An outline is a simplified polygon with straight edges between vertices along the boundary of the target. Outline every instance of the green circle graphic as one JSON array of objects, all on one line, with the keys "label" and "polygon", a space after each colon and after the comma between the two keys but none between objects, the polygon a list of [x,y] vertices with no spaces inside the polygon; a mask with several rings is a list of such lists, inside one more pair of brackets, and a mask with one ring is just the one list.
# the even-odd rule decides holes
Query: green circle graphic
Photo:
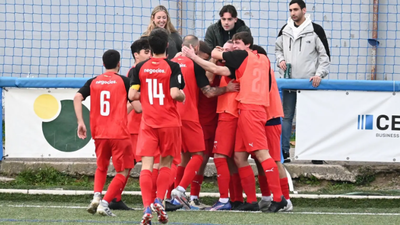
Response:
[{"label": "green circle graphic", "polygon": [[88,109],[85,105],[82,105],[82,109],[83,117],[86,127],[87,131],[87,138],[83,140],[77,137],[77,124],[76,117],[72,100],[61,100],[61,109],[60,113],[58,117],[52,121],[48,122],[42,122],[42,130],[45,138],[48,143],[54,148],[60,151],[65,152],[73,152],[78,150],[82,148],[89,142],[91,138],[90,123],[90,118],[89,120],[90,113]]}]

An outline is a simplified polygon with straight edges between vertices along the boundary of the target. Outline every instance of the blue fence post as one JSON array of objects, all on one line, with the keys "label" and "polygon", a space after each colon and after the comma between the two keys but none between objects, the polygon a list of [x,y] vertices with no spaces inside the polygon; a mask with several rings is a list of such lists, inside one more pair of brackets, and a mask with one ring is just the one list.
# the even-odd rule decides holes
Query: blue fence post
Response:
[{"label": "blue fence post", "polygon": [[0,154],[0,161],[4,160],[3,159],[3,131],[2,126],[3,128],[3,104],[2,106],[3,100],[3,87],[0,87],[1,88],[0,93],[0,100],[1,98],[0,107],[0,115],[2,115],[1,126],[1,138],[0,151],[1,149]]}]

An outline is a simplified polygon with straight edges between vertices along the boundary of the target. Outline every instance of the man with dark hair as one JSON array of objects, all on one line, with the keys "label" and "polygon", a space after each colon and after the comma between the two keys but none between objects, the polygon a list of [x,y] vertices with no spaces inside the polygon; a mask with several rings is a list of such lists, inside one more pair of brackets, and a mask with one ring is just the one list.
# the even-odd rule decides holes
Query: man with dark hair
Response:
[{"label": "man with dark hair", "polygon": [[268,148],[268,144],[265,132],[265,125],[267,121],[267,114],[266,107],[270,105],[269,94],[269,81],[268,74],[270,70],[270,60],[264,55],[254,53],[251,49],[253,42],[253,38],[249,32],[239,32],[232,37],[234,51],[230,52],[223,52],[220,48],[215,48],[212,53],[213,58],[225,60],[225,65],[232,70],[235,70],[235,75],[237,80],[240,84],[240,91],[237,97],[239,113],[236,133],[235,152],[235,162],[238,168],[243,189],[247,197],[247,202],[235,209],[240,210],[258,211],[259,207],[256,196],[254,173],[248,161],[249,154],[253,154],[261,164],[268,180],[269,187],[273,193],[273,201],[266,212],[277,212],[286,206],[287,202],[282,193],[280,186],[279,174],[277,166],[274,160],[269,153]]},{"label": "man with dark hair", "polygon": [[135,65],[136,64],[143,61],[148,59],[151,55],[150,47],[149,45],[149,41],[147,37],[142,37],[134,42],[131,46],[130,48],[131,48],[132,55],[135,61]]},{"label": "man with dark hair", "polygon": [[[129,97],[132,101],[140,99],[143,109],[141,126],[139,131],[137,155],[141,156],[142,163],[142,167],[140,175],[140,183],[144,208],[145,208],[141,223],[145,225],[151,224],[152,215],[152,211],[158,212],[158,220],[162,223],[168,223],[168,216],[162,203],[171,180],[171,165],[174,159],[180,158],[181,140],[181,121],[177,106],[177,101],[182,102],[185,100],[185,95],[182,90],[185,85],[184,79],[182,76],[179,64],[166,59],[166,51],[168,44],[168,33],[162,28],[156,28],[149,34],[149,44],[153,53],[152,58],[140,63],[133,69],[131,79],[131,87],[129,91]],[[157,180],[157,192],[156,199],[153,199],[153,189],[152,172],[155,155],[160,155],[159,172]],[[140,96],[136,93],[141,89]]]},{"label": "man with dark hair", "polygon": [[208,46],[206,42],[202,41],[199,41],[199,49],[198,56],[205,60],[209,60],[211,56],[211,53],[212,49]]},{"label": "man with dark hair", "polygon": [[[134,162],[135,164],[141,161],[141,157],[136,156],[136,152],[137,142],[140,124],[142,116],[141,112],[142,108],[139,100],[134,100],[128,107],[128,129],[130,133],[130,137],[132,144],[132,150],[134,157]],[[127,77],[130,78],[129,74],[132,74],[132,70],[137,64],[150,58],[150,50],[149,43],[147,37],[142,37],[134,42],[131,46],[132,57],[134,58],[135,62],[132,68],[127,72]],[[120,192],[113,201],[109,204],[109,208],[115,210],[134,210],[129,207],[121,200],[123,189],[121,189]],[[126,184],[128,180],[128,175],[126,182]],[[133,108],[134,112],[131,112]],[[156,172],[158,173],[158,169]]]},{"label": "man with dark hair", "polygon": [[[83,139],[87,138],[86,133],[86,127],[82,115],[82,101],[91,95],[90,119],[91,133],[95,143],[95,149],[97,160],[97,166],[94,183],[94,197],[86,211],[92,214],[97,213],[104,216],[115,216],[108,207],[109,203],[117,196],[124,187],[129,171],[134,167],[134,162],[129,133],[127,125],[127,108],[129,85],[129,78],[117,74],[120,68],[120,55],[118,51],[114,50],[108,50],[103,55],[103,63],[106,70],[103,74],[90,79],[85,84],[76,94],[74,98],[74,106],[78,124],[77,133],[79,138]],[[111,157],[115,169],[117,173],[108,188],[107,192],[101,201],[101,195],[106,179],[109,163]]]},{"label": "man with dark hair", "polygon": [[[319,25],[312,22],[309,14],[306,14],[306,3],[302,0],[292,0],[289,4],[290,17],[287,23],[283,26],[278,35],[275,45],[275,53],[277,63],[280,69],[281,75],[290,74],[284,78],[297,79],[309,79],[314,87],[318,87],[322,79],[328,75],[330,63],[330,54],[327,39],[323,28]],[[290,139],[292,128],[292,124],[296,106],[296,91],[290,90],[283,90],[283,106],[284,114],[282,130],[282,150],[285,159],[289,158],[290,143]],[[289,71],[286,71],[289,64],[290,66]]]},{"label": "man with dark hair", "polygon": [[[182,204],[189,209],[191,205],[186,197],[185,192],[187,188],[192,182],[199,170],[203,162],[205,147],[203,130],[199,120],[198,103],[199,95],[200,91],[207,97],[209,98],[221,95],[227,92],[231,92],[236,91],[237,85],[233,84],[226,87],[211,87],[209,83],[208,79],[205,75],[205,70],[192,60],[184,55],[172,59],[172,61],[179,63],[186,85],[184,91],[186,94],[186,100],[184,104],[178,103],[178,110],[181,116],[182,124],[182,161],[177,170],[176,183],[176,188],[171,192],[172,196],[178,200]],[[193,35],[188,35],[183,40],[183,46],[187,47],[192,46],[198,53],[199,43],[198,38]],[[205,206],[193,204],[192,206],[203,208]]]},{"label": "man with dark hair", "polygon": [[224,46],[225,42],[232,38],[233,35],[238,32],[245,31],[251,33],[250,28],[245,24],[243,20],[237,18],[237,13],[236,8],[232,5],[224,5],[219,13],[220,20],[214,24],[210,25],[207,29],[205,37],[205,41],[212,50],[217,46]]}]

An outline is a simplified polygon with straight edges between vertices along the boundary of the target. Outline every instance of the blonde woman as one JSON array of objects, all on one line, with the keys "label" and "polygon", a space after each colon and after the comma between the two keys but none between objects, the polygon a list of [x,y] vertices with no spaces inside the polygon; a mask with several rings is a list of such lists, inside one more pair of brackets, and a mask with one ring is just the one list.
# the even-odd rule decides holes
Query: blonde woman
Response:
[{"label": "blonde woman", "polygon": [[149,35],[153,29],[159,27],[159,28],[163,28],[167,30],[169,34],[169,41],[168,39],[169,45],[167,51],[168,59],[172,59],[176,54],[177,53],[181,51],[182,41],[182,39],[178,32],[174,27],[171,21],[170,15],[169,14],[165,6],[161,5],[159,5],[154,8],[151,15],[150,22],[150,23],[147,29],[144,33],[143,36],[149,36]]}]

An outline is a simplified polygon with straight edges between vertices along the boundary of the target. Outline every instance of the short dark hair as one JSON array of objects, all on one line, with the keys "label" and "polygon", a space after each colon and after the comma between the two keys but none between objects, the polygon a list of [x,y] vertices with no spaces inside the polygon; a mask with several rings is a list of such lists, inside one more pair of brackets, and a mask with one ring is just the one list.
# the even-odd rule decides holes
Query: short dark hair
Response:
[{"label": "short dark hair", "polygon": [[162,54],[166,52],[166,50],[168,43],[168,35],[167,31],[163,28],[155,28],[150,34],[148,38],[149,40],[149,44],[151,49],[154,54]]},{"label": "short dark hair", "polygon": [[202,41],[199,41],[199,51],[200,51],[209,55],[211,55],[212,49],[208,46],[206,42]]},{"label": "short dark hair", "polygon": [[227,5],[223,6],[219,13],[220,17],[223,17],[223,14],[228,12],[229,13],[230,13],[233,18],[237,18],[237,13],[236,8],[232,5]]},{"label": "short dark hair", "polygon": [[233,41],[238,40],[242,40],[245,45],[250,44],[250,46],[248,47],[252,48],[254,39],[253,39],[252,35],[248,32],[244,31],[240,32],[239,32],[233,35],[232,40]]},{"label": "short dark hair", "polygon": [[134,53],[140,53],[141,50],[145,50],[150,49],[149,42],[148,38],[146,37],[142,37],[140,38],[134,42],[133,43],[130,48],[131,48],[131,52],[133,57],[134,57]]},{"label": "short dark hair", "polygon": [[301,9],[306,8],[306,3],[302,0],[292,0],[289,4],[290,7],[292,4],[296,4],[297,3],[300,7]]},{"label": "short dark hair", "polygon": [[252,46],[252,50],[256,50],[258,52],[256,53],[262,54],[267,56],[267,54],[266,50],[262,47],[258,45],[253,44],[255,45]]},{"label": "short dark hair", "polygon": [[103,58],[103,63],[106,69],[112,69],[116,68],[118,64],[120,61],[120,54],[118,51],[111,49],[109,50],[107,50],[103,55],[102,60]]}]

